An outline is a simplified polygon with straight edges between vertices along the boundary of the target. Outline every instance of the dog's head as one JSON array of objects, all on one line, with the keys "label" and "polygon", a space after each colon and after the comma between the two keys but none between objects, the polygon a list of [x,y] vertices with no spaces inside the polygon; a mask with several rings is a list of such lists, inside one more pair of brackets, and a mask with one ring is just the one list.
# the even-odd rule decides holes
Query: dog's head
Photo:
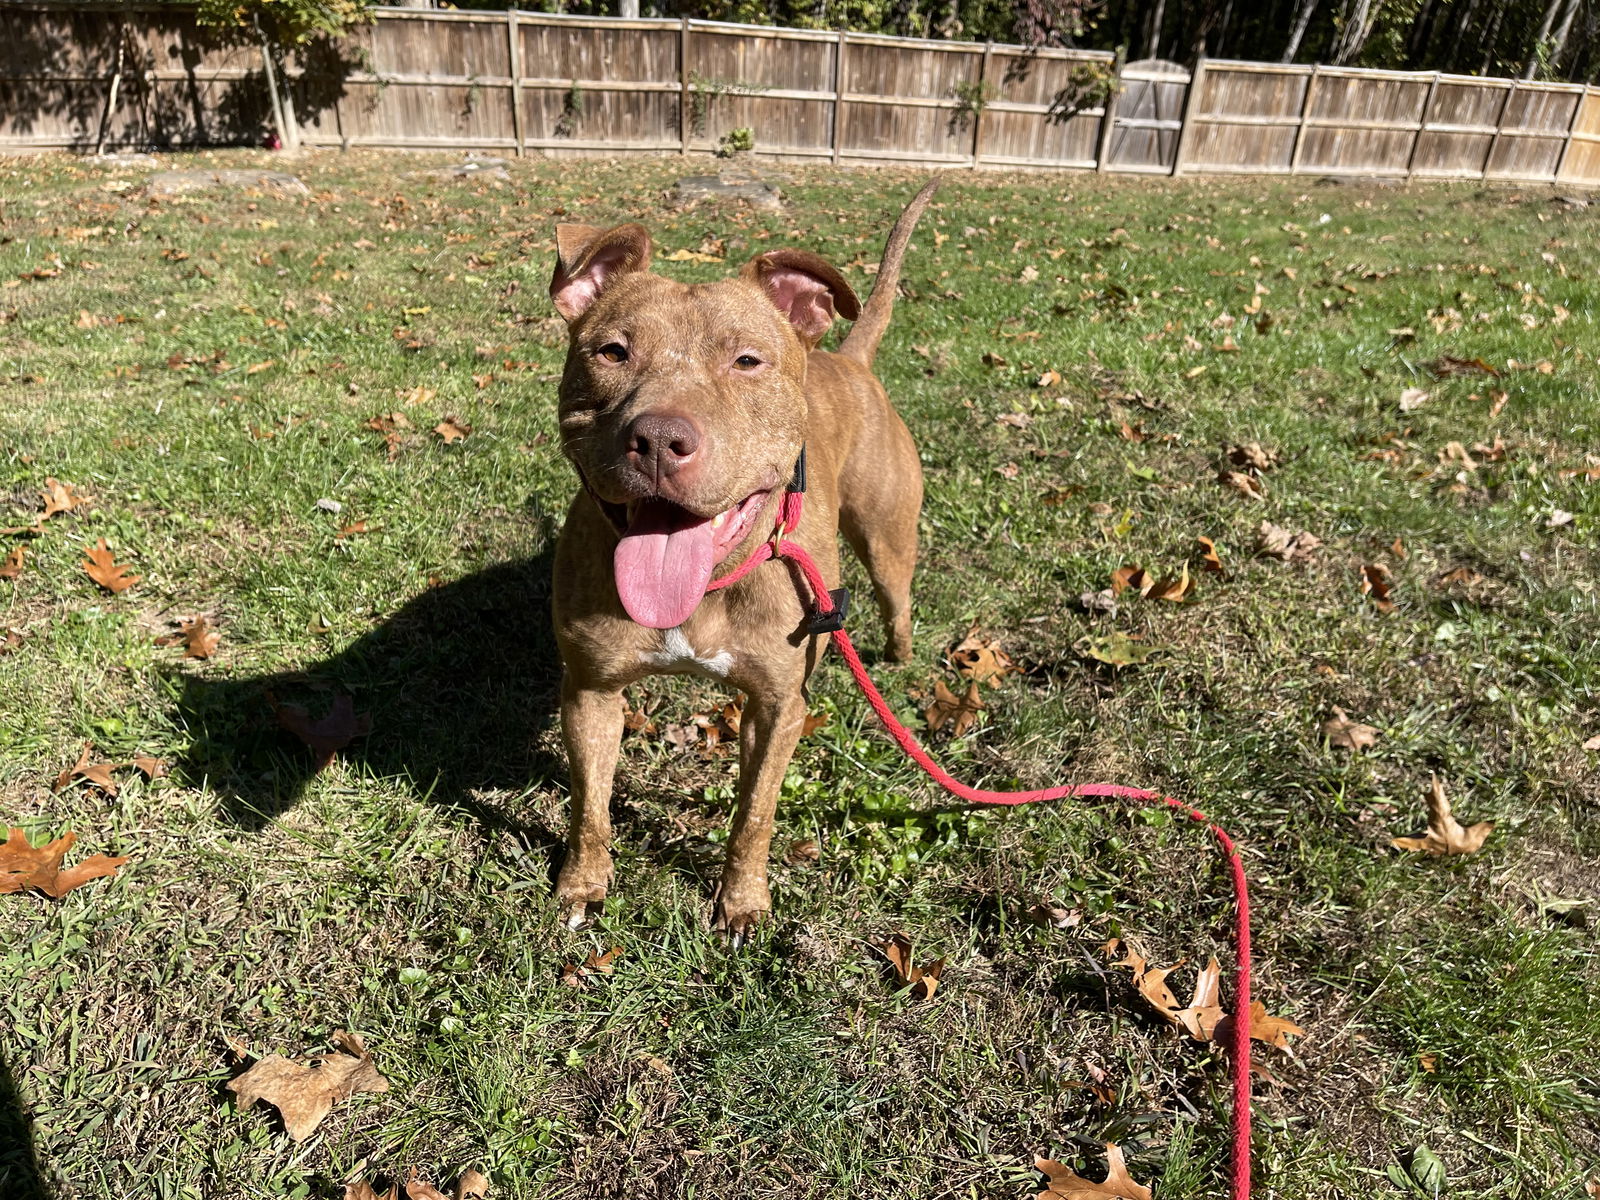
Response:
[{"label": "dog's head", "polygon": [[556,228],[557,261],[550,287],[551,298],[569,326],[569,350],[559,393],[562,448],[620,535],[615,559],[618,593],[633,619],[658,629],[678,625],[694,610],[717,564],[766,530],[761,522],[787,484],[805,438],[807,411],[804,387],[807,356],[839,314],[856,318],[859,302],[839,272],[814,254],[780,249],[754,257],[733,279],[689,286],[649,273],[652,246],[648,231],[632,223],[607,230],[568,224]]}]

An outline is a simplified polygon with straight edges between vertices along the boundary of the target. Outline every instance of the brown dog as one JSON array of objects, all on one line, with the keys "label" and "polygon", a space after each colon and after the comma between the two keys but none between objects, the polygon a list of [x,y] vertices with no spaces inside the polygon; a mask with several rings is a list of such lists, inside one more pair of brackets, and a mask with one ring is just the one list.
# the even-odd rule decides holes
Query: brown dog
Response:
[{"label": "brown dog", "polygon": [[[754,257],[734,279],[687,286],[647,272],[653,244],[642,226],[559,226],[551,298],[569,325],[569,351],[559,392],[562,446],[584,485],[571,504],[556,552],[553,616],[565,667],[561,713],[572,783],[572,820],[556,891],[568,924],[577,929],[602,907],[612,875],[609,804],[623,724],[622,688],[651,673],[696,673],[728,684],[748,694],[741,724],[739,798],[716,902],[715,924],[739,939],[770,910],[767,862],[777,797],[806,715],[802,688],[821,651],[788,567],[770,563],[707,597],[707,583],[734,570],[774,529],[777,512],[804,452],[804,517],[793,536],[832,581],[840,574],[836,532],[841,530],[870,574],[891,660],[910,654],[910,584],[916,557],[922,478],[916,446],[870,368],[892,310],[902,262],[913,227],[938,183],[935,178],[911,201],[890,234],[873,292],[864,310],[838,270],[803,250],[776,250]],[[814,349],[837,313],[857,322],[836,354]]]}]

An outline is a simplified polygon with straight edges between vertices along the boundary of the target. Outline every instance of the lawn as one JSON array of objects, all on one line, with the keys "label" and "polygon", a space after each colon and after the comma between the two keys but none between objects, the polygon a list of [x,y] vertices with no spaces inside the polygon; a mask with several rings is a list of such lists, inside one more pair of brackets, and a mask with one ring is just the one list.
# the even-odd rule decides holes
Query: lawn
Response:
[{"label": "lawn", "polygon": [[[714,731],[728,695],[691,680],[637,689],[616,798],[618,886],[594,931],[561,930],[549,890],[565,823],[566,775],[551,708],[558,674],[548,622],[550,548],[575,484],[553,441],[563,330],[545,299],[556,220],[644,221],[657,236],[664,274],[705,281],[786,243],[827,255],[861,288],[916,173],[772,166],[784,211],[672,206],[679,160],[513,162],[509,184],[439,175],[436,155],[178,156],[163,166],[273,166],[297,172],[309,194],[236,189],[152,202],[142,168],[47,157],[0,162],[0,527],[34,525],[50,478],[88,500],[0,543],[22,566],[0,582],[0,820],[129,863],[62,898],[0,896],[0,1193],[8,1199],[337,1197],[348,1180],[488,1174],[494,1197],[1020,1197],[1038,1191],[1037,1154],[1100,1177],[1109,1140],[1161,1200],[1220,1196],[1226,1166],[1227,1062],[1159,1017],[1101,947],[1114,936],[1138,947],[1186,1001],[1198,965],[1229,950],[1228,878],[1205,833],[1165,814],[1100,802],[981,812],[950,803],[899,758],[834,659],[812,681],[821,726],[801,744],[779,809],[774,920],[737,953],[706,928],[736,768]],[[913,662],[872,668],[890,701],[919,731],[936,682],[966,692],[947,652],[974,628],[1015,660],[968,730],[928,735],[956,775],[994,788],[1093,779],[1158,788],[1205,808],[1241,839],[1254,890],[1258,996],[1305,1032],[1261,1056],[1255,1149],[1261,1197],[1580,1197],[1600,1168],[1600,821],[1600,619],[1600,423],[1595,362],[1600,212],[1535,188],[953,173],[922,225],[878,371],[919,441],[928,475]],[[359,1030],[391,1088],[341,1103],[309,1140],[293,1143],[268,1107],[238,1111],[224,1086],[253,1055],[322,1053],[337,1029]],[[1496,822],[1481,851],[1433,859],[1390,844],[1425,827],[1424,795],[1436,775],[1465,823]],[[275,704],[321,716],[346,698],[371,724],[325,767],[273,717]],[[945,969],[931,1001],[898,986],[873,945],[899,931]],[[1121,592],[1114,614],[1092,600],[1125,565],[1193,582],[1182,603]],[[169,773],[54,783],[92,742],[91,762],[161,759]],[[82,569],[99,538],[139,582],[113,595]],[[1320,540],[1287,560],[1257,551],[1263,522]],[[1364,751],[1329,744],[1335,706],[1377,734]],[[209,658],[188,656],[179,624],[201,616],[221,636]],[[612,974],[564,970],[615,945]]]}]

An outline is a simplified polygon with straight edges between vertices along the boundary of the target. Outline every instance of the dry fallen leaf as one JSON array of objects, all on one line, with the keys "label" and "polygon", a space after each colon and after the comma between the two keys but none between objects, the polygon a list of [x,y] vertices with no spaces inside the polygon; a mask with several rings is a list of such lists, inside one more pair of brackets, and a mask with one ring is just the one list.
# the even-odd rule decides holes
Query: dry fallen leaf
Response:
[{"label": "dry fallen leaf", "polygon": [[1600,752],[1600,734],[1586,739],[1582,744],[1582,750],[1593,752]]},{"label": "dry fallen leaf", "polygon": [[76,493],[70,484],[64,484],[53,478],[46,477],[44,490],[40,494],[45,506],[39,520],[46,520],[60,512],[70,511],[86,503],[90,499]]},{"label": "dry fallen leaf", "polygon": [[908,936],[902,933],[896,933],[877,947],[889,962],[899,982],[910,986],[912,999],[930,1000],[937,990],[945,960],[941,959],[915,967],[912,957],[912,944]]},{"label": "dry fallen leaf", "polygon": [[128,569],[127,564],[115,564],[113,554],[102,537],[93,548],[86,548],[83,569],[95,583],[115,594],[121,593],[140,581],[141,576],[131,576],[126,573]]},{"label": "dry fallen leaf", "polygon": [[1308,532],[1292,533],[1287,529],[1263,520],[1257,530],[1256,547],[1258,555],[1280,558],[1284,562],[1310,559],[1314,551],[1322,545],[1321,539]]},{"label": "dry fallen leaf", "polygon": [[1464,828],[1456,820],[1444,786],[1437,776],[1431,776],[1427,798],[1428,830],[1426,834],[1415,837],[1399,837],[1392,839],[1392,845],[1403,850],[1418,851],[1434,856],[1470,854],[1480,850],[1496,823],[1486,820]]},{"label": "dry fallen leaf", "polygon": [[14,580],[19,578],[23,568],[25,556],[25,548],[19,545],[13,548],[0,563],[0,579]]},{"label": "dry fallen leaf", "polygon": [[1181,567],[1181,572],[1179,578],[1163,577],[1151,585],[1143,594],[1147,599],[1180,603],[1193,599],[1195,584],[1185,563]]},{"label": "dry fallen leaf", "polygon": [[1228,461],[1236,468],[1255,473],[1261,473],[1272,469],[1278,465],[1279,457],[1276,452],[1265,449],[1258,443],[1253,442],[1230,447],[1227,452]]},{"label": "dry fallen leaf", "polygon": [[984,709],[977,681],[971,682],[965,695],[959,699],[941,680],[936,680],[934,699],[923,712],[930,732],[938,732],[948,724],[952,737],[962,737],[970,730],[976,721],[978,713]]},{"label": "dry fallen leaf", "polygon": [[1333,716],[1323,723],[1322,731],[1332,748],[1360,751],[1372,748],[1380,734],[1376,728],[1366,725],[1352,722],[1342,708],[1333,706]]},{"label": "dry fallen leaf", "polygon": [[1219,573],[1223,572],[1223,567],[1219,553],[1212,538],[1204,536],[1197,536],[1196,540],[1201,552],[1201,562],[1204,569]]},{"label": "dry fallen leaf", "polygon": [[355,738],[365,736],[371,732],[371,714],[354,712],[353,699],[349,694],[337,695],[326,716],[313,721],[304,707],[291,704],[279,704],[269,691],[267,698],[280,725],[294,735],[316,753],[315,771],[321,771],[332,761],[337,752]]},{"label": "dry fallen leaf", "polygon": [[1226,487],[1236,491],[1248,499],[1263,500],[1265,495],[1265,487],[1262,481],[1255,476],[1241,471],[1226,469],[1219,473],[1218,481]]},{"label": "dry fallen leaf", "polygon": [[130,858],[95,855],[65,870],[60,869],[63,859],[76,840],[75,833],[69,832],[41,846],[32,846],[23,828],[10,827],[7,841],[0,845],[0,895],[34,889],[56,899],[92,880],[114,875]]},{"label": "dry fallen leaf", "polygon": [[220,642],[220,631],[212,627],[205,616],[198,616],[180,623],[180,630],[185,644],[185,656],[197,659],[208,659],[215,652]]},{"label": "dry fallen leaf", "polygon": [[111,772],[123,764],[109,763],[91,764],[89,760],[92,748],[92,742],[85,742],[79,759],[75,765],[61,772],[55,781],[52,790],[58,792],[77,779],[84,779],[99,789],[109,797],[117,796],[118,786]]},{"label": "dry fallen leaf", "polygon": [[447,416],[444,420],[434,427],[433,431],[441,437],[445,443],[449,444],[466,438],[472,431],[472,426],[466,424],[453,416]]},{"label": "dry fallen leaf", "polygon": [[592,975],[612,975],[614,971],[614,962],[623,952],[621,946],[614,946],[605,952],[593,951],[582,964],[564,963],[561,968],[560,982],[564,985],[577,988],[586,986],[588,978]]},{"label": "dry fallen leaf", "polygon": [[981,683],[986,682],[997,688],[1005,676],[1022,672],[1003,650],[998,640],[985,640],[978,635],[975,625],[949,653],[950,663],[961,676]]},{"label": "dry fallen leaf", "polygon": [[1108,1168],[1105,1182],[1096,1183],[1084,1179],[1059,1162],[1041,1158],[1036,1160],[1036,1168],[1048,1177],[1048,1187],[1037,1195],[1036,1200],[1152,1200],[1151,1189],[1134,1181],[1128,1173],[1123,1154],[1117,1144],[1107,1142],[1105,1146]]},{"label": "dry fallen leaf", "polygon": [[1361,595],[1370,597],[1378,611],[1385,613],[1393,612],[1396,606],[1391,598],[1392,576],[1388,567],[1380,562],[1362,565]]},{"label": "dry fallen leaf", "polygon": [[[1299,1035],[1305,1032],[1302,1028],[1285,1018],[1270,1016],[1261,1001],[1252,1001],[1250,1008],[1250,1038],[1281,1049],[1288,1047],[1287,1036]],[[1226,1043],[1229,1037],[1231,1017],[1226,1017],[1216,1025],[1213,1040]]]},{"label": "dry fallen leaf", "polygon": [[1402,390],[1399,402],[1399,408],[1401,412],[1411,412],[1425,404],[1430,399],[1430,392],[1413,386]]},{"label": "dry fallen leaf", "polygon": [[363,1180],[355,1183],[347,1183],[344,1187],[343,1200],[399,1200],[399,1183],[392,1185],[388,1191],[380,1193],[368,1182]]},{"label": "dry fallen leaf", "polygon": [[338,1030],[331,1037],[340,1052],[315,1057],[305,1064],[272,1053],[225,1086],[237,1095],[240,1112],[263,1100],[279,1109],[288,1136],[297,1143],[311,1136],[336,1104],[359,1092],[385,1093],[389,1087],[388,1081],[378,1072],[359,1035]]}]

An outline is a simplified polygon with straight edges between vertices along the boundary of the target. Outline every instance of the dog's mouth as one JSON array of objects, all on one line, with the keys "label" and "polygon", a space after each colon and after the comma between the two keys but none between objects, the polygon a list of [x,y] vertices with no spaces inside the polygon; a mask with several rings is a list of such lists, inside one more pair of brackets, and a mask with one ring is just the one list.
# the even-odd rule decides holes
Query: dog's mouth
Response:
[{"label": "dog's mouth", "polygon": [[750,532],[773,489],[769,488],[754,492],[731,507],[711,517],[703,517],[669,501],[657,498],[638,500],[623,506],[608,504],[603,506],[621,534],[614,556],[615,581],[621,602],[633,621],[650,628],[667,629],[681,625],[698,605],[714,570]]}]

